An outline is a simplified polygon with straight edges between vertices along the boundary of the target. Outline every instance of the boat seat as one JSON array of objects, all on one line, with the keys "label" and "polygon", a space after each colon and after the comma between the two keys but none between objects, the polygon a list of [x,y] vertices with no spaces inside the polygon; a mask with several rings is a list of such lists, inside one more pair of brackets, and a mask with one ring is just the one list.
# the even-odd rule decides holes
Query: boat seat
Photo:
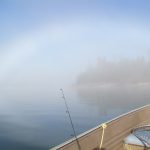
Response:
[{"label": "boat seat", "polygon": [[133,130],[132,130],[131,134],[128,135],[124,140],[124,149],[127,150],[150,150],[150,126],[144,126],[142,127],[137,128]]}]

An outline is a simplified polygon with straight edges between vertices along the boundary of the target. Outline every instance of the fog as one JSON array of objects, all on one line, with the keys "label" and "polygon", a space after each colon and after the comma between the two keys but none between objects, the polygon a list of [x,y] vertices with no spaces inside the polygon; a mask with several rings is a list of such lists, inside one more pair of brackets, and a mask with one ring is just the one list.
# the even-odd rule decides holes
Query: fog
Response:
[{"label": "fog", "polygon": [[142,106],[149,103],[150,97],[150,62],[146,60],[143,58],[139,58],[135,59],[125,59],[118,61],[110,61],[106,59],[98,59],[97,64],[88,68],[83,72],[78,75],[77,80],[75,86],[75,88],[78,94],[81,98],[83,100],[89,101],[89,103],[92,102],[91,104],[95,104],[99,106],[99,108],[106,111],[110,109],[122,109],[131,108],[135,107]]}]

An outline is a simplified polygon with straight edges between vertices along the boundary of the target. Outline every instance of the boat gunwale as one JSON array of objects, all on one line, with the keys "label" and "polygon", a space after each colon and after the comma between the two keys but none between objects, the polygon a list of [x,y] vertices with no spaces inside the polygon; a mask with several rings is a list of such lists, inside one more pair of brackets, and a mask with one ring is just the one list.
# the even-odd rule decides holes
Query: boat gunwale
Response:
[{"label": "boat gunwale", "polygon": [[[79,139],[89,136],[88,134],[91,133],[99,128],[103,129],[102,128],[102,124],[105,123],[109,126],[110,124],[115,122],[119,119],[128,115],[132,115],[134,113],[138,111],[141,111],[148,107],[150,107],[150,104],[146,105],[145,105],[138,108],[132,110],[128,112],[118,116],[108,121],[104,122],[99,125],[88,130],[78,135],[77,138],[77,139],[81,140]],[[72,138],[70,139],[65,142],[63,142],[63,143],[49,149],[50,150],[56,150],[61,148],[67,145],[72,143],[73,142],[77,140],[74,138]]]}]

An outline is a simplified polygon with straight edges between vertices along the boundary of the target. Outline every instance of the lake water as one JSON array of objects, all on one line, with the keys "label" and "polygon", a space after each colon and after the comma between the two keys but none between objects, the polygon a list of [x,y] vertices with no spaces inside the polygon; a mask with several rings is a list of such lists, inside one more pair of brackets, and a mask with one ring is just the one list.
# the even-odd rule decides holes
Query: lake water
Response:
[{"label": "lake water", "polygon": [[[57,96],[37,96],[38,94],[35,96],[23,96],[22,99],[15,95],[11,96],[6,95],[1,98],[3,102],[1,106],[0,116],[0,149],[7,150],[35,150],[33,149],[40,150],[46,150],[59,144],[63,142],[72,137],[71,135],[73,134],[72,130],[66,110],[64,102],[58,90]],[[98,103],[99,100],[95,101],[91,100],[91,101],[84,99],[80,97],[75,93],[74,94],[70,93],[65,93],[76,132],[79,134],[85,131],[98,125],[103,122],[113,118],[121,114],[130,110],[136,106],[129,107],[124,109],[122,108],[113,108],[106,111],[102,110],[103,106]]]}]

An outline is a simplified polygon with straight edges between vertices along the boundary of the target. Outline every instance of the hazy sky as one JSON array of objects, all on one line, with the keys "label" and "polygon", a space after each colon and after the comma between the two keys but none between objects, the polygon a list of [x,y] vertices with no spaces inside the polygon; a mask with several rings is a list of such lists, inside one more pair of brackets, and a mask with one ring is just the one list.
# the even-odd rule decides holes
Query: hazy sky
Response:
[{"label": "hazy sky", "polygon": [[111,61],[117,61],[128,58],[130,60],[143,57],[145,60],[149,60],[150,52],[150,46],[149,42],[150,32],[150,3],[149,1],[131,0],[133,1],[127,0],[121,1],[117,0],[111,1],[104,0],[82,1],[74,0],[76,1],[62,0],[21,0],[23,1],[15,0],[14,1],[8,0],[2,0],[0,3],[0,17],[1,21],[0,26],[0,76],[1,90],[12,88],[17,88],[21,89],[25,88],[34,90],[35,88],[41,87],[52,90],[56,90],[70,85],[76,82],[78,75],[92,65],[96,64],[98,59],[105,58]]}]

